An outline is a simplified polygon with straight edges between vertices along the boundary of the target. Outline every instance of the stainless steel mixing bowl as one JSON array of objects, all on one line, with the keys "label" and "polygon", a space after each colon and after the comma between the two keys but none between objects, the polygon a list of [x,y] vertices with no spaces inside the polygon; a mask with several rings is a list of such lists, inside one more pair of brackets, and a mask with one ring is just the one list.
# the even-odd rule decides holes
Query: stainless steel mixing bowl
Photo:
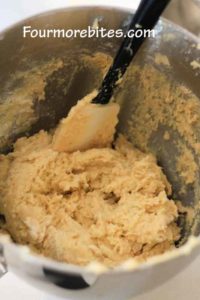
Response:
[{"label": "stainless steel mixing bowl", "polygon": [[[23,24],[35,28],[60,28],[81,29],[93,24],[94,20],[98,19],[103,27],[109,29],[121,28],[126,29],[132,11],[115,8],[93,7],[77,7],[53,11],[38,15],[19,23],[0,34],[0,151],[4,153],[12,150],[12,144],[19,136],[30,135],[42,129],[48,130],[54,127],[76,101],[99,85],[101,79],[97,69],[79,68],[80,54],[92,54],[96,52],[102,52],[114,56],[121,39],[76,38],[72,39],[53,38],[39,39],[23,38],[22,33]],[[97,267],[80,267],[58,262],[32,254],[26,246],[18,246],[5,237],[1,237],[1,245],[0,254],[4,259],[8,268],[32,284],[48,291],[48,292],[73,299],[127,299],[132,296],[150,289],[171,277],[188,265],[199,254],[198,239],[193,242],[191,248],[186,245],[181,247],[170,255],[166,254],[161,258],[152,259],[148,262],[137,266],[127,264],[106,272]],[[151,38],[145,44],[134,62],[136,65],[153,64],[161,74],[165,74],[172,85],[186,85],[196,96],[200,98],[200,73],[197,69],[193,69],[189,63],[199,58],[198,40],[188,32],[162,19],[157,26],[157,34],[155,39]],[[182,227],[182,237],[179,243],[179,247],[192,234],[198,236],[200,231],[199,210],[199,169],[197,173],[195,182],[185,187],[185,194],[180,193],[180,175],[175,168],[175,159],[179,154],[175,145],[163,139],[163,130],[162,123],[148,141],[149,149],[154,152],[173,186],[173,197],[180,200],[184,206],[191,207],[194,211],[190,226],[186,226],[187,222],[187,217],[184,213],[178,221]],[[10,100],[18,87],[23,89],[24,77],[15,74],[26,74],[37,66],[42,66],[52,60],[61,58],[65,64],[58,70],[47,74],[44,99],[39,101],[36,92],[32,100],[30,122],[25,124],[20,123],[20,118],[24,113],[24,103],[18,103],[18,111],[13,111],[13,103],[14,99]],[[125,94],[120,119],[119,130],[125,133],[130,132],[129,112],[134,105],[134,101],[139,95],[137,78],[131,78]],[[154,65],[154,55],[158,52],[167,57],[170,62],[170,68],[164,65]],[[169,127],[170,134],[182,144],[185,143],[184,136],[180,136]],[[192,152],[197,165],[199,166],[199,156]],[[32,79],[33,89],[37,87],[37,83]],[[13,117],[6,123],[6,118],[9,114]],[[129,138],[134,142],[134,138],[129,134]],[[197,133],[199,132],[200,124],[198,124]],[[161,97],[160,101],[165,101]],[[169,115],[169,120],[173,117]]]}]

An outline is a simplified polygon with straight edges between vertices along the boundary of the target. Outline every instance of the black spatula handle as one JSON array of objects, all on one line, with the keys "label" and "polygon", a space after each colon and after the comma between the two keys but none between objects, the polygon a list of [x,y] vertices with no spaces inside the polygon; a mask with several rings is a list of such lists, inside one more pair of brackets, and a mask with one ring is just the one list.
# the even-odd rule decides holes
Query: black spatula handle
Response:
[{"label": "black spatula handle", "polygon": [[[127,34],[123,41],[113,62],[113,63],[104,79],[101,87],[98,94],[91,102],[94,103],[104,104],[108,103],[113,94],[113,90],[116,85],[116,82],[122,77],[126,70],[128,66],[137,52],[143,42],[147,38],[143,33],[140,38],[135,36],[135,35],[131,37]],[[127,32],[131,30],[137,31],[139,29],[152,29],[157,22],[160,16],[166,7],[170,0],[142,0],[131,22]]]}]

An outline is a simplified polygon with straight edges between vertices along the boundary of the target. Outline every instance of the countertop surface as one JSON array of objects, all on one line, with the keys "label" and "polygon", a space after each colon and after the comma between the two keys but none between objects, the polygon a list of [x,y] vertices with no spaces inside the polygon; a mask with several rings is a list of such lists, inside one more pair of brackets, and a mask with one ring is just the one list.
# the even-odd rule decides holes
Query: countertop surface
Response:
[{"label": "countertop surface", "polygon": [[[134,300],[172,300],[176,299],[189,300],[187,299],[193,300],[200,299],[200,255],[189,267],[161,286],[145,294],[135,297]],[[83,4],[87,3],[94,4],[98,4],[97,0],[91,0],[87,1],[81,0],[31,0],[8,0],[4,1],[1,1],[0,8],[0,31],[6,27],[22,19],[34,14],[51,9],[79,3]],[[10,272],[9,272],[0,279],[0,299],[5,300],[14,300],[18,299],[23,300],[59,300],[59,299],[51,295],[46,294],[30,286]],[[123,0],[123,6],[131,7],[137,7],[139,0]],[[110,0],[109,5],[115,4],[116,5],[122,6],[122,1]],[[105,0],[102,0],[98,3],[104,4]]]}]

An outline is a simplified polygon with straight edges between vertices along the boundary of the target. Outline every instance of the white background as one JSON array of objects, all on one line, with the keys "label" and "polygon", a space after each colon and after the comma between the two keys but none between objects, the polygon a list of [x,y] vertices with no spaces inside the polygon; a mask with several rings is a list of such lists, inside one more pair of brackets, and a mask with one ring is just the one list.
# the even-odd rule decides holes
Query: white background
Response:
[{"label": "white background", "polygon": [[[111,0],[107,1],[103,0],[99,1],[95,0],[51,0],[0,0],[0,31],[4,28],[20,20],[36,13],[55,8],[64,7],[68,5],[85,4],[89,3],[92,4],[103,4],[107,2],[110,5],[115,4],[115,5],[131,7],[137,7],[139,0],[122,0],[124,1]],[[146,294],[141,295],[133,299],[135,300],[172,300],[176,299],[189,300],[200,300],[200,256],[185,270],[184,270],[175,277],[161,286]],[[4,277],[0,279],[0,300],[15,300],[17,299],[22,300],[58,300],[58,298],[46,294],[28,285],[11,273],[7,273]]]}]

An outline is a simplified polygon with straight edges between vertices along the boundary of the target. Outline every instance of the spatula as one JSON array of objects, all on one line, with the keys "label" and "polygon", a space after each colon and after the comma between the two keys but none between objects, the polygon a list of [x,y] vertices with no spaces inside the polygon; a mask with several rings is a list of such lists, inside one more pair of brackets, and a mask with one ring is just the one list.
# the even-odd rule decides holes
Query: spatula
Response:
[{"label": "spatula", "polygon": [[55,132],[53,140],[53,148],[57,151],[61,151],[72,152],[78,150],[85,150],[94,147],[107,147],[112,141],[116,125],[118,121],[117,116],[119,112],[119,105],[115,103],[109,103],[118,81],[124,74],[133,58],[146,38],[146,34],[143,34],[139,37],[135,34],[137,30],[152,30],[157,21],[170,0],[142,0],[137,10],[132,19],[129,27],[122,43],[113,61],[113,63],[106,75],[98,92],[90,94],[87,98],[79,102],[70,112],[67,118],[63,119]]}]

